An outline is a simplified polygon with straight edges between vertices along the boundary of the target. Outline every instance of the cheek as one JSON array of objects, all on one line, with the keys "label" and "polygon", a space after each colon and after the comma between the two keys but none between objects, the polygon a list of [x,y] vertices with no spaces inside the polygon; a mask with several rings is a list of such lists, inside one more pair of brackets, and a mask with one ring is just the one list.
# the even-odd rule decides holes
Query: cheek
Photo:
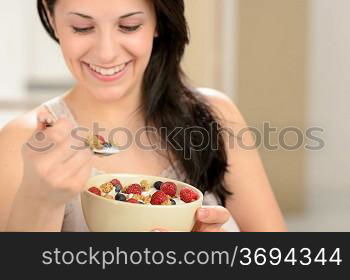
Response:
[{"label": "cheek", "polygon": [[61,50],[65,61],[67,66],[74,77],[75,76],[78,80],[81,73],[81,62],[80,64],[81,59],[89,50],[89,43],[84,40],[76,38],[70,38],[66,40],[61,40]]},{"label": "cheek", "polygon": [[150,36],[147,34],[144,35],[136,36],[127,40],[126,44],[128,51],[141,60],[148,60],[152,52],[153,44],[153,36]]},{"label": "cheek", "polygon": [[[80,37],[75,34],[67,27],[63,27],[59,29],[58,28],[58,33],[60,40],[60,44],[61,50],[65,59],[67,62],[71,61],[70,64],[76,59],[78,59],[80,55],[81,56],[88,51],[89,45],[89,41],[87,37]],[[63,25],[62,22],[61,25]],[[68,66],[71,67],[71,65]]]},{"label": "cheek", "polygon": [[84,40],[74,39],[71,39],[67,40],[62,40],[61,43],[61,48],[64,56],[69,59],[73,60],[78,59],[82,56],[87,52],[89,48],[89,44]]}]

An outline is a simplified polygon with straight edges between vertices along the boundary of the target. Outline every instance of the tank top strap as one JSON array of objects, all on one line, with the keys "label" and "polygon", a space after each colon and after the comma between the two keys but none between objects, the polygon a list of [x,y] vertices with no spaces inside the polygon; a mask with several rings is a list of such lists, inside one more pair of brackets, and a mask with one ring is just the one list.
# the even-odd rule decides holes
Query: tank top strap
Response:
[{"label": "tank top strap", "polygon": [[52,114],[55,119],[56,122],[60,117],[64,116],[68,118],[76,127],[77,125],[77,123],[74,117],[69,109],[65,103],[63,99],[63,96],[58,96],[54,98],[49,100],[44,103],[43,104],[48,111]]}]

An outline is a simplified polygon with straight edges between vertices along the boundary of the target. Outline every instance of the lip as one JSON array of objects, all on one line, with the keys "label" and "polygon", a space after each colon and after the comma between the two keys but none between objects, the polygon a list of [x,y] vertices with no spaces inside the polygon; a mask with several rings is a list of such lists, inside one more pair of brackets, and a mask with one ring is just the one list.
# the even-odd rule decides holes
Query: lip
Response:
[{"label": "lip", "polygon": [[100,74],[96,72],[90,68],[88,63],[84,62],[81,63],[86,67],[86,68],[91,75],[100,81],[107,82],[113,82],[119,80],[123,77],[124,77],[128,70],[132,61],[130,61],[126,63],[126,66],[121,72],[117,73],[112,76],[105,76]]}]

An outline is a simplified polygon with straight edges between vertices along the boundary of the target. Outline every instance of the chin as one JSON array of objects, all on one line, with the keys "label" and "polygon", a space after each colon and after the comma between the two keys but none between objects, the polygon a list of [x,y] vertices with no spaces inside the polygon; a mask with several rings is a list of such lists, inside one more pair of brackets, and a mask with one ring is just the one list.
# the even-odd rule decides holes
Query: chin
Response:
[{"label": "chin", "polygon": [[104,102],[110,102],[117,101],[124,97],[126,92],[126,90],[124,89],[113,87],[111,88],[105,87],[103,88],[91,88],[89,91],[93,96],[95,98],[99,101]]}]

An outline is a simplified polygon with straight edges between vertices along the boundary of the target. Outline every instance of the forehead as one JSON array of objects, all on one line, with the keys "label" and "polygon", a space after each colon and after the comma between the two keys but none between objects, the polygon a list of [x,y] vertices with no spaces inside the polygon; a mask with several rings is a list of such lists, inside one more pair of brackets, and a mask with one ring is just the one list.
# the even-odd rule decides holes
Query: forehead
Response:
[{"label": "forehead", "polygon": [[76,12],[88,15],[93,17],[96,19],[100,18],[105,19],[109,17],[114,17],[133,12],[141,11],[147,14],[153,12],[153,5],[152,0],[58,0],[56,6],[56,12],[59,14],[66,14],[72,12]]}]

